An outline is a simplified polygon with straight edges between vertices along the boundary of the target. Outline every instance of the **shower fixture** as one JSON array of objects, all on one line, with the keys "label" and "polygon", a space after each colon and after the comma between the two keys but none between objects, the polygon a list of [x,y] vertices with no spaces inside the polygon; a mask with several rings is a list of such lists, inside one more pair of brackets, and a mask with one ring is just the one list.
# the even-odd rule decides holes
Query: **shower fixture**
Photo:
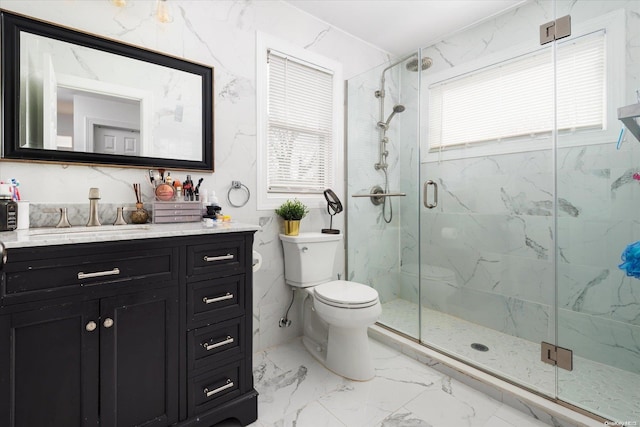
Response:
[{"label": "shower fixture", "polygon": [[[389,65],[382,71],[379,90],[375,90],[375,97],[379,99],[379,120],[376,125],[379,131],[379,156],[378,161],[374,165],[375,170],[379,170],[383,172],[384,176],[384,188],[377,186],[381,190],[376,192],[375,201],[372,195],[372,202],[377,205],[382,204],[383,219],[386,223],[390,223],[393,217],[393,210],[390,196],[405,195],[401,193],[389,193],[388,165],[387,160],[389,153],[387,146],[389,139],[386,134],[391,121],[395,115],[405,111],[405,106],[401,104],[394,105],[391,113],[385,121],[384,103],[384,99],[386,95],[385,88],[385,75],[388,70],[402,63],[406,62],[405,67],[408,71],[414,72],[426,70],[431,66],[433,62],[431,58],[427,57],[420,58],[417,53],[405,57]],[[387,204],[389,207],[389,215],[387,218]]]},{"label": "shower fixture", "polygon": [[386,170],[388,166],[386,160],[389,153],[385,145],[388,143],[388,138],[386,135],[386,131],[388,130],[390,122],[395,115],[404,111],[405,111],[405,107],[400,104],[396,104],[393,108],[392,112],[389,116],[386,121],[380,121],[376,124],[380,130],[380,134],[379,161],[374,166],[376,170]]},{"label": "shower fixture", "polygon": [[[415,72],[419,70],[418,67],[419,62],[417,57],[405,63],[405,68],[409,71]],[[432,59],[428,57],[423,57],[421,61],[420,67],[420,71],[423,71],[429,68],[430,68],[433,63]]]},{"label": "shower fixture", "polygon": [[396,104],[393,108],[392,112],[387,119],[385,123],[381,121],[377,123],[378,127],[383,128],[381,129],[387,130],[389,126],[389,124],[394,115],[402,112],[406,109],[405,108],[404,106],[400,104]]}]

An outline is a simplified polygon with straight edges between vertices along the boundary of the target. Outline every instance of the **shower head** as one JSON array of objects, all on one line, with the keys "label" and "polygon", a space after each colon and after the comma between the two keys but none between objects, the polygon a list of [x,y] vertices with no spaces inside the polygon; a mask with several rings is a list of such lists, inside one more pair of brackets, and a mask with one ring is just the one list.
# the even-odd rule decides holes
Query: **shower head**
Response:
[{"label": "shower head", "polygon": [[386,130],[389,126],[390,121],[391,121],[395,114],[401,113],[405,110],[405,106],[401,104],[397,104],[395,105],[394,105],[392,113],[391,113],[386,121],[387,122],[378,122],[378,126]]},{"label": "shower head", "polygon": [[423,57],[420,63],[420,68],[419,66],[419,62],[417,57],[416,57],[411,60],[407,62],[405,66],[407,70],[414,72],[419,71],[417,70],[423,71],[431,67],[433,62],[431,58],[427,57]]}]

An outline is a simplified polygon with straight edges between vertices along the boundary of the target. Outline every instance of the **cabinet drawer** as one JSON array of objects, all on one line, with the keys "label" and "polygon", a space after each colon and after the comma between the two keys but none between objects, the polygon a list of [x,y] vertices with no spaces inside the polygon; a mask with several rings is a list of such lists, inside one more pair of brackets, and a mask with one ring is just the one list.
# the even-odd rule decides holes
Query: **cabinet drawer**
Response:
[{"label": "cabinet drawer", "polygon": [[194,378],[190,379],[188,390],[188,417],[192,416],[218,406],[221,404],[234,398],[241,394],[241,383],[244,379],[244,361],[238,361]]},{"label": "cabinet drawer", "polygon": [[193,215],[189,215],[179,214],[181,215],[169,216],[154,216],[153,221],[155,223],[171,223],[192,222],[199,222],[202,218],[201,214]]},{"label": "cabinet drawer", "polygon": [[171,248],[159,248],[157,249],[144,249],[133,251],[100,252],[87,250],[88,254],[65,257],[44,257],[37,253],[32,253],[29,260],[8,261],[4,269],[3,287],[0,287],[3,303],[18,302],[26,297],[32,300],[76,293],[94,286],[106,284],[111,285],[127,282],[127,284],[156,282],[171,280],[177,275],[174,265],[177,260]]},{"label": "cabinet drawer", "polygon": [[241,343],[242,336],[245,326],[245,319],[241,317],[228,321],[217,323],[213,325],[192,330],[188,333],[189,363],[189,368],[190,372],[209,366],[222,360],[234,357],[241,355],[243,350]]},{"label": "cabinet drawer", "polygon": [[228,238],[219,238],[209,243],[191,246],[188,247],[188,255],[187,276],[192,276],[209,274],[219,276],[223,274],[233,274],[243,272],[246,266],[247,261],[245,253],[245,240],[241,237],[232,237]]},{"label": "cabinet drawer", "polygon": [[207,280],[188,284],[188,326],[191,328],[201,326],[215,322],[230,319],[244,314],[245,300],[244,296],[245,292],[245,275],[237,275],[223,278]]}]

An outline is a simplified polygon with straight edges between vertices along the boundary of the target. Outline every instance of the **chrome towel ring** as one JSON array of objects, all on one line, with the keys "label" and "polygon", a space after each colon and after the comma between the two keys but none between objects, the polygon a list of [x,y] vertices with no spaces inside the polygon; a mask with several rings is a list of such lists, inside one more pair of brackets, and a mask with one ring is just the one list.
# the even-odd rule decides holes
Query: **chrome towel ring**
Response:
[{"label": "chrome towel ring", "polygon": [[[227,195],[227,200],[230,206],[237,207],[241,207],[245,206],[248,202],[250,198],[250,191],[248,187],[240,182],[241,181],[232,181],[231,187],[229,189]],[[233,203],[230,197],[232,190],[243,189],[246,191],[246,199],[243,203],[237,204]]]}]

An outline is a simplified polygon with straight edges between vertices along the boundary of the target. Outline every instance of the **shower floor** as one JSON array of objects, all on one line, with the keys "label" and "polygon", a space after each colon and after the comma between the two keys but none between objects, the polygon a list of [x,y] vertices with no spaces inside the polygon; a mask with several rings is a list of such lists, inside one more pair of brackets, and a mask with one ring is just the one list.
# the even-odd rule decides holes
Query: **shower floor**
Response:
[{"label": "shower floor", "polygon": [[[535,343],[487,328],[435,310],[423,308],[422,315],[422,333],[426,344],[481,368],[497,374],[502,377],[551,397],[555,396],[556,368],[540,361],[540,343]],[[574,355],[574,367],[572,372],[558,369],[558,395],[560,399],[610,419],[621,421],[640,421],[640,375],[579,357]],[[413,337],[418,337],[418,304],[397,298],[382,305],[383,309],[379,323]],[[488,351],[477,351],[470,346],[474,343],[478,343],[488,347]]]}]

